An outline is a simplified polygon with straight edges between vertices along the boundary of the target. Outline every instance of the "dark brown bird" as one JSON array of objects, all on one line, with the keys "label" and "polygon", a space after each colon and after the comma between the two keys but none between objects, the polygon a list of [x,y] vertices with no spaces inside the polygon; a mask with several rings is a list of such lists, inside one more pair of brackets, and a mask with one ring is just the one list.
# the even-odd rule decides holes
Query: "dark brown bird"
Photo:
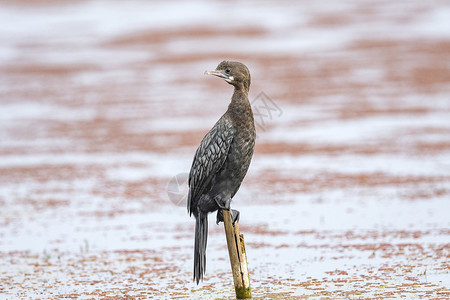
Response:
[{"label": "dark brown bird", "polygon": [[[238,190],[250,164],[254,149],[256,135],[252,110],[248,98],[248,94],[251,80],[248,68],[240,62],[222,61],[214,71],[206,71],[205,74],[218,76],[235,87],[228,109],[205,136],[201,142],[195,154],[189,176],[189,189],[187,205],[188,212],[196,218],[194,256],[194,279],[198,284],[205,274],[207,237],[208,233],[208,213],[218,210],[216,222],[223,221],[221,209],[230,209],[231,200]],[[231,210],[233,221],[238,221],[239,211]]]}]

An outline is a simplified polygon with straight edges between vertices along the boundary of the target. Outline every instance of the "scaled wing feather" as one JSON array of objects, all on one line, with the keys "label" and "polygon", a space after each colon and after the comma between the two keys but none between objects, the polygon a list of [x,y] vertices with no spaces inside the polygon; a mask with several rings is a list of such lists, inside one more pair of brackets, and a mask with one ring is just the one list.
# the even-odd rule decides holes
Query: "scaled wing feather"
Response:
[{"label": "scaled wing feather", "polygon": [[196,152],[194,158],[189,176],[189,191],[187,205],[188,212],[192,214],[197,199],[202,195],[214,176],[221,168],[227,157],[232,140],[234,136],[234,130],[231,122],[222,116],[210,131],[206,134]]}]

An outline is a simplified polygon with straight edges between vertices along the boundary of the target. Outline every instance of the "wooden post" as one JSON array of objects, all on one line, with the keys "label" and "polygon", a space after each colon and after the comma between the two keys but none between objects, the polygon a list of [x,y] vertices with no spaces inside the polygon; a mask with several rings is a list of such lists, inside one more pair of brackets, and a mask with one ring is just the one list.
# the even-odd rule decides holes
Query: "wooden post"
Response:
[{"label": "wooden post", "polygon": [[239,231],[239,226],[237,221],[233,227],[230,211],[228,210],[222,210],[224,219],[224,225],[226,236],[230,261],[233,277],[236,295],[236,299],[242,299],[251,298],[251,292],[249,275],[246,255],[245,250],[244,237]]}]

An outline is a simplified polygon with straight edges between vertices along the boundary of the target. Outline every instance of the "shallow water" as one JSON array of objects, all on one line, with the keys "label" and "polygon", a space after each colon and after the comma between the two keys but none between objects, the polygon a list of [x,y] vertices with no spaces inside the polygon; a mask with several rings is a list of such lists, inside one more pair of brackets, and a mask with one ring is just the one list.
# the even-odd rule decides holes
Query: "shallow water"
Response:
[{"label": "shallow water", "polygon": [[[222,225],[215,226],[215,216],[210,218],[206,278],[198,287],[191,281],[194,219],[188,217],[182,198],[186,190],[183,174],[188,173],[197,144],[227,107],[232,88],[218,79],[203,76],[204,69],[213,69],[223,58],[243,61],[253,73],[250,94],[258,132],[257,146],[250,170],[232,205],[241,212],[241,232],[245,234],[253,295],[260,298],[449,298],[450,198],[450,36],[449,32],[450,8],[446,1],[396,3],[363,1],[327,4],[280,1],[234,3],[218,1],[165,2],[53,1],[49,3],[24,1],[19,4],[1,3],[0,20],[9,25],[0,27],[0,298],[109,298],[131,296],[137,298],[233,298],[232,280]],[[179,173],[180,187],[168,195],[168,182]]]}]

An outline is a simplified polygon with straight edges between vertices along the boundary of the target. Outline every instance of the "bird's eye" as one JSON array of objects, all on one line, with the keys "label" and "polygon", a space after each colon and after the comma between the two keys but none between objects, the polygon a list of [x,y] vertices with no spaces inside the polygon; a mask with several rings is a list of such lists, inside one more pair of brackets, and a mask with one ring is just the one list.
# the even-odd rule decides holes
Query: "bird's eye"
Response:
[{"label": "bird's eye", "polygon": [[228,75],[229,74],[231,70],[230,69],[226,69],[225,71]]}]

